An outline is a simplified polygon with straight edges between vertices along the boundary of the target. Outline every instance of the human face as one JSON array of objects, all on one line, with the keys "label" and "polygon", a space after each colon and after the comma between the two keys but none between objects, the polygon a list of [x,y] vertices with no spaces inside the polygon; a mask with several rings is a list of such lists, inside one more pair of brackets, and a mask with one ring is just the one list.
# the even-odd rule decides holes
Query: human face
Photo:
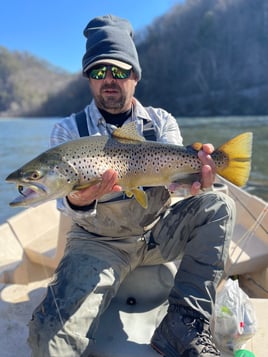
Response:
[{"label": "human face", "polygon": [[[94,99],[98,108],[105,110],[113,114],[117,114],[129,110],[131,107],[132,101],[137,83],[137,77],[133,71],[131,71],[130,76],[125,79],[118,79],[114,78],[109,67],[107,71],[105,78],[101,79],[94,79],[89,77],[89,82],[91,91]],[[99,66],[101,69],[102,65]]]}]

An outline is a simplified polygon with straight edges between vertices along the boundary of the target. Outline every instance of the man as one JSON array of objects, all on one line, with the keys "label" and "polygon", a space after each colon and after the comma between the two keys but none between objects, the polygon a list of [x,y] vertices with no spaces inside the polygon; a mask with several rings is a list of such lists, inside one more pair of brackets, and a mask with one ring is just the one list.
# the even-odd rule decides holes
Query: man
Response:
[{"label": "man", "polygon": [[[75,357],[88,355],[97,329],[100,316],[110,303],[127,274],[140,265],[151,265],[182,258],[169,298],[169,306],[167,314],[152,336],[151,345],[158,352],[165,357],[190,356],[219,356],[220,354],[212,340],[209,325],[215,299],[216,288],[223,274],[234,218],[234,204],[227,195],[208,191],[215,179],[215,166],[210,155],[214,149],[207,143],[198,154],[203,165],[201,182],[195,182],[191,189],[191,196],[170,207],[170,193],[166,187],[145,188],[148,198],[148,208],[144,209],[136,201],[125,196],[117,182],[117,174],[112,168],[104,172],[100,184],[71,194],[58,202],[59,209],[73,218],[73,225],[68,237],[65,254],[55,273],[54,279],[48,288],[46,297],[34,313],[30,325],[29,343],[34,357],[45,356]],[[141,70],[133,38],[132,27],[128,21],[109,15],[96,18],[89,22],[84,31],[87,41],[86,52],[83,58],[83,74],[88,78],[93,100],[78,116],[72,115],[55,126],[51,138],[51,146],[86,135],[110,135],[115,127],[134,120],[141,135],[146,134],[145,127],[149,124],[157,141],[182,145],[182,140],[179,128],[174,117],[162,109],[142,106],[134,96],[135,88],[141,77]],[[144,237],[150,237],[150,250]]]}]

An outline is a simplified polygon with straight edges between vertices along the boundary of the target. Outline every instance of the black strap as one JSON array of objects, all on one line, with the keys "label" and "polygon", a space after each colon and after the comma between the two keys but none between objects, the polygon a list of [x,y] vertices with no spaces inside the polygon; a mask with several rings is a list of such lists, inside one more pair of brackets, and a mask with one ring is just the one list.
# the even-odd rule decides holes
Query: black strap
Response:
[{"label": "black strap", "polygon": [[156,141],[156,134],[154,126],[152,120],[143,119],[143,136],[144,136],[146,140],[152,141]]},{"label": "black strap", "polygon": [[75,114],[75,118],[78,130],[80,137],[90,136],[89,135],[89,133],[87,124],[86,115],[84,110],[81,111]]},{"label": "black strap", "polygon": [[[76,113],[75,118],[80,137],[90,136],[89,135],[88,127],[87,126],[86,115],[84,110],[80,111],[81,112]],[[154,126],[152,121],[151,120],[143,119],[143,136],[144,136],[146,140],[155,141],[156,141],[156,135]]]}]

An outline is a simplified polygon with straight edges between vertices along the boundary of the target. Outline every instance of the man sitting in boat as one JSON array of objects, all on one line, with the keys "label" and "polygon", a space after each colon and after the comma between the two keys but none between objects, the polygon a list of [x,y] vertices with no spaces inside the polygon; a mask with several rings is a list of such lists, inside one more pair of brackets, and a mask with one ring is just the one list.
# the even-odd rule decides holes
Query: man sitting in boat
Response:
[{"label": "man sitting in boat", "polygon": [[[146,188],[147,208],[142,207],[136,199],[125,194],[117,183],[118,173],[111,168],[103,173],[101,182],[92,186],[70,194],[66,197],[58,200],[58,209],[72,217],[73,225],[68,235],[65,253],[47,290],[47,295],[34,312],[30,324],[29,343],[34,357],[77,357],[90,355],[90,347],[94,340],[100,317],[118,291],[119,286],[129,273],[141,265],[151,265],[181,259],[169,297],[169,307],[166,315],[151,337],[151,347],[164,357],[191,356],[219,356],[220,352],[213,342],[210,329],[210,320],[215,300],[216,289],[223,275],[234,223],[235,210],[233,201],[224,193],[210,191],[215,177],[215,165],[210,155],[214,150],[211,144],[205,144],[198,154],[202,164],[202,179],[192,184],[190,196],[171,206],[169,189],[163,186]],[[101,135],[111,135],[115,128],[132,121],[136,123],[139,134],[148,139],[182,146],[182,139],[176,119],[163,109],[143,106],[134,96],[135,88],[141,78],[141,69],[133,38],[132,26],[127,20],[109,15],[92,19],[85,28],[86,52],[83,58],[83,74],[88,80],[93,99],[79,115],[72,115],[54,126],[51,138],[52,146],[84,136]]]}]

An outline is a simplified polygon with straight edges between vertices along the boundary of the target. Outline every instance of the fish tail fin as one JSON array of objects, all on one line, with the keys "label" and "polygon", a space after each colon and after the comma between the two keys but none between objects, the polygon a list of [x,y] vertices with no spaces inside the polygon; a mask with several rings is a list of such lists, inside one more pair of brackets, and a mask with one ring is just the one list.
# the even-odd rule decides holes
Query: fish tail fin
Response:
[{"label": "fish tail fin", "polygon": [[243,186],[246,184],[249,177],[251,167],[252,141],[253,135],[250,131],[239,135],[235,137],[219,147],[215,152],[220,152],[226,157],[228,161],[227,165],[223,166],[217,166],[217,173],[236,185],[239,186]]}]

